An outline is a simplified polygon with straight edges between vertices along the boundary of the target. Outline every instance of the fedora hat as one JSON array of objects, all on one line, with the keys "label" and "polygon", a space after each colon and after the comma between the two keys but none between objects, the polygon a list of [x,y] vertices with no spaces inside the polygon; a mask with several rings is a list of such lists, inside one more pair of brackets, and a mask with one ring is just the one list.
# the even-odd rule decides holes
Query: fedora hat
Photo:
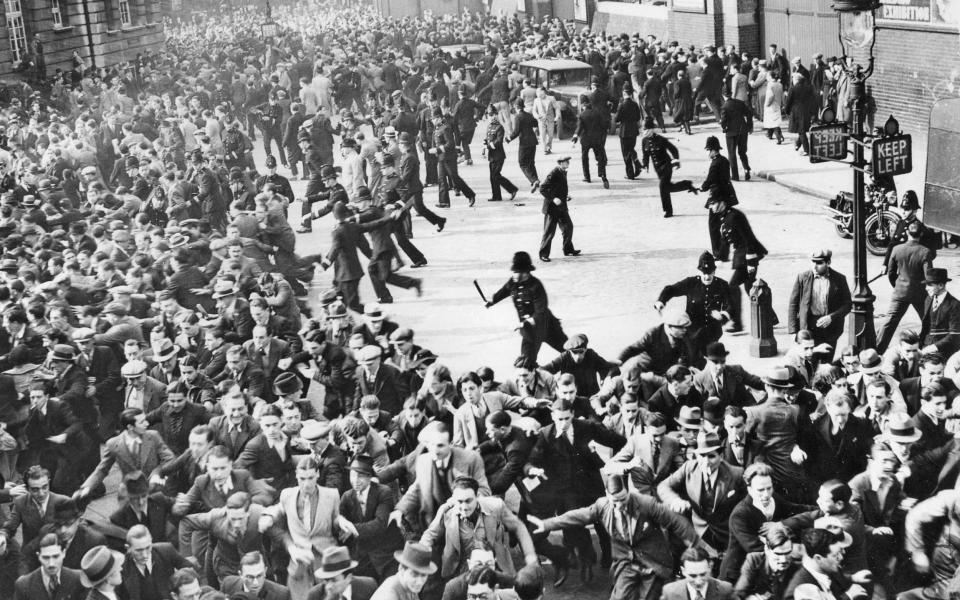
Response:
[{"label": "fedora hat", "polygon": [[351,470],[370,477],[375,477],[376,475],[373,465],[372,459],[366,456],[359,456],[353,460],[349,466],[350,471]]},{"label": "fedora hat", "polygon": [[329,579],[355,569],[359,563],[351,559],[347,548],[340,546],[335,546],[324,549],[320,557],[320,567],[316,570],[314,574],[317,579]]},{"label": "fedora hat", "polygon": [[284,372],[277,376],[273,385],[273,391],[276,396],[285,396],[289,394],[298,393],[302,391],[302,382],[296,374],[289,372]]},{"label": "fedora hat", "polygon": [[677,421],[681,428],[688,429],[695,429],[699,430],[701,427],[701,409],[684,405],[680,409]]},{"label": "fedora hat", "polygon": [[437,571],[437,567],[435,563],[431,562],[431,550],[426,546],[417,542],[406,542],[405,546],[403,550],[394,552],[394,557],[399,564],[416,572],[423,574],[431,575]]},{"label": "fedora hat", "polygon": [[234,282],[223,279],[217,281],[214,285],[212,296],[213,299],[217,299],[234,295],[238,293],[234,285]]},{"label": "fedora hat", "polygon": [[300,437],[309,442],[313,442],[325,437],[329,436],[332,426],[329,421],[323,421],[309,420],[304,422],[300,432]]},{"label": "fedora hat", "polygon": [[170,339],[163,339],[160,343],[158,348],[156,348],[156,361],[162,363],[178,355],[178,349]]},{"label": "fedora hat", "polygon": [[791,379],[789,370],[785,367],[779,366],[771,369],[762,379],[765,385],[776,388],[789,389],[795,387]]},{"label": "fedora hat", "polygon": [[76,502],[70,498],[56,503],[53,509],[53,519],[54,523],[58,524],[70,522],[80,518],[82,512]]},{"label": "fedora hat", "polygon": [[50,354],[50,359],[54,361],[58,361],[73,362],[76,357],[76,351],[74,347],[67,344],[56,344],[53,348]]},{"label": "fedora hat", "polygon": [[905,413],[892,413],[887,422],[887,429],[885,435],[887,440],[900,443],[910,443],[915,442],[922,437],[921,431],[916,428],[913,419]]},{"label": "fedora hat", "polygon": [[427,349],[421,349],[414,355],[414,359],[411,365],[411,368],[415,369],[425,365],[428,366],[436,362],[438,357],[431,351]]},{"label": "fedora hat", "polygon": [[85,553],[81,560],[80,569],[80,576],[81,584],[87,588],[93,588],[107,580],[114,572],[122,568],[124,555],[111,550],[106,545],[100,545],[92,548]]},{"label": "fedora hat", "polygon": [[705,353],[706,358],[713,360],[724,359],[731,353],[725,349],[725,345],[721,342],[711,342],[706,346]]},{"label": "fedora hat", "polygon": [[859,352],[860,371],[867,374],[875,373],[881,370],[882,366],[882,359],[879,353],[875,349],[869,348]]},{"label": "fedora hat", "polygon": [[176,233],[171,235],[169,239],[169,244],[170,248],[176,248],[184,246],[189,242],[189,237],[180,233]]},{"label": "fedora hat", "polygon": [[814,528],[828,531],[837,535],[841,535],[840,539],[833,543],[840,542],[842,548],[846,548],[852,545],[853,541],[852,537],[848,532],[844,530],[843,522],[837,517],[830,515],[826,515],[819,518],[814,521]]},{"label": "fedora hat", "polygon": [[386,319],[381,304],[374,302],[365,304],[364,316],[374,321]]},{"label": "fedora hat", "polygon": [[714,432],[700,432],[697,437],[697,445],[695,449],[695,454],[706,454],[718,451],[722,449],[722,443],[719,436]]},{"label": "fedora hat", "polygon": [[924,284],[943,284],[953,280],[947,276],[947,270],[942,268],[931,268],[926,271],[926,274]]},{"label": "fedora hat", "polygon": [[517,251],[513,256],[511,268],[511,272],[530,272],[536,269],[529,254],[524,251]]}]

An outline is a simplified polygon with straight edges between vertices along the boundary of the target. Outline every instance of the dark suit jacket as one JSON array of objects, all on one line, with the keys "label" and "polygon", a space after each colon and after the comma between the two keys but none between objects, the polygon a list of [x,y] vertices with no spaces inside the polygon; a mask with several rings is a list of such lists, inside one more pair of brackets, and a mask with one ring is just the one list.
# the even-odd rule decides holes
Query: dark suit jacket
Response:
[{"label": "dark suit jacket", "polygon": [[916,297],[925,298],[924,280],[926,270],[932,266],[932,261],[935,253],[917,240],[910,240],[905,243],[895,246],[891,252],[887,275],[893,289],[892,297],[896,299],[910,299]]},{"label": "dark suit jacket", "polygon": [[379,574],[394,562],[393,551],[402,549],[404,540],[396,525],[388,522],[390,512],[394,509],[395,503],[394,495],[389,486],[371,482],[367,495],[365,510],[362,514],[356,492],[352,488],[342,495],[340,502],[340,514],[353,523],[360,535],[356,541],[356,556],[367,556]]},{"label": "dark suit jacket", "polygon": [[[783,595],[783,600],[794,600],[794,591],[800,584],[812,584],[821,589],[817,581],[811,573],[805,568],[801,566],[793,576],[787,585]],[[830,592],[836,600],[850,600],[845,591],[849,588],[850,582],[843,574],[830,576],[831,582]]]},{"label": "dark suit jacket", "polygon": [[[280,359],[290,357],[290,346],[288,342],[278,338],[272,338],[269,343],[266,356],[262,356],[256,348],[252,339],[244,342],[243,347],[249,361],[261,368],[266,379],[271,380],[277,373],[277,365]],[[264,392],[269,394],[272,398],[272,386],[264,386]]]},{"label": "dark suit jacket", "polygon": [[365,395],[376,395],[380,401],[380,409],[388,412],[392,415],[397,415],[402,411],[404,402],[409,394],[405,381],[401,373],[395,366],[385,363],[381,363],[373,383],[368,382],[362,366],[358,366],[355,373],[356,383],[356,391],[352,410],[358,410],[361,398]]},{"label": "dark suit jacket", "polygon": [[[720,568],[719,577],[726,581],[736,581],[739,575],[741,566],[748,553],[763,551],[764,543],[759,533],[762,526],[767,520],[762,512],[754,505],[751,497],[747,496],[737,504],[730,516],[729,521],[730,536],[728,545]],[[777,522],[800,512],[814,510],[814,506],[795,504],[775,494],[774,499],[775,506],[773,516],[770,521]]]},{"label": "dark suit jacket", "polygon": [[20,577],[16,580],[13,600],[85,600],[88,590],[80,584],[80,571],[68,568],[62,568],[60,575],[60,586],[55,596],[51,597],[47,589],[44,585],[41,573],[38,569]]},{"label": "dark suit jacket", "polygon": [[321,455],[313,454],[320,464],[320,475],[318,481],[318,485],[331,488],[336,489],[342,494],[346,492],[350,487],[349,476],[348,474],[346,453],[334,444],[330,443],[324,450]]},{"label": "dark suit jacket", "polygon": [[[175,570],[192,566],[171,544],[164,542],[153,543],[151,554],[152,558],[151,573],[160,598],[171,598],[170,579]],[[142,577],[139,570],[129,554],[125,559],[122,567],[123,579],[123,585],[119,595],[121,599],[130,600],[139,600],[141,596],[141,587]]]},{"label": "dark suit jacket", "polygon": [[[78,445],[88,448],[90,441],[81,429],[83,425],[67,403],[51,398],[47,403],[45,416],[37,410],[29,410],[27,419],[24,429],[29,448],[41,452],[54,452],[58,455],[69,459],[71,453],[75,451]],[[67,440],[65,444],[54,444],[45,438],[63,433],[67,433]]]},{"label": "dark suit jacket", "polygon": [[[909,415],[914,416],[919,412],[921,404],[921,399],[920,395],[922,389],[920,375],[900,380],[899,389],[906,405],[907,411]],[[952,401],[960,392],[950,378],[941,378],[937,381],[947,392],[948,403]]]},{"label": "dark suit jacket", "polygon": [[[523,470],[534,444],[534,440],[517,427],[511,427],[510,433],[498,443],[490,439],[480,444],[478,451],[484,459],[485,470],[491,490],[494,495],[502,496],[523,474]],[[522,488],[521,493],[526,489]]]},{"label": "dark suit jacket", "polygon": [[917,484],[924,489],[922,494],[917,494],[916,497],[926,497],[942,490],[953,489],[960,474],[960,440],[954,438],[947,444],[915,456],[908,463],[912,473],[908,483],[908,490],[912,484]]},{"label": "dark suit jacket", "polygon": [[932,298],[928,297],[925,302],[921,323],[920,337],[921,341],[921,348],[931,344],[936,345],[940,353],[946,356],[950,356],[960,348],[960,302],[947,292],[936,312],[932,312]]},{"label": "dark suit jacket", "polygon": [[668,478],[658,485],[657,491],[661,501],[668,505],[681,499],[686,500],[691,504],[691,519],[697,531],[708,544],[726,546],[728,542],[729,528],[729,518],[736,506],[746,494],[746,487],[742,478],[742,469],[721,462],[718,468],[713,504],[705,504],[704,491],[704,476],[696,461],[687,461]]},{"label": "dark suit jacket", "polygon": [[859,474],[848,482],[852,492],[851,502],[859,505],[863,516],[865,525],[869,528],[887,526],[893,526],[895,518],[903,517],[899,508],[900,503],[905,497],[900,484],[896,477],[892,479],[884,504],[881,507],[877,493],[873,490],[869,474],[865,472]]},{"label": "dark suit jacket", "polygon": [[[261,600],[290,600],[291,596],[288,588],[272,581],[266,580],[261,591]],[[228,576],[223,581],[221,585],[221,591],[229,596],[236,593],[243,591],[243,580],[238,576]]]},{"label": "dark suit jacket", "polygon": [[660,324],[646,331],[639,340],[622,351],[619,357],[621,364],[631,358],[637,357],[643,371],[651,371],[661,376],[669,367],[679,363],[687,365],[691,364],[690,352],[686,340],[678,340],[676,345],[671,345],[670,340],[664,329],[664,325]]},{"label": "dark suit jacket", "polygon": [[724,406],[732,405],[741,406],[751,406],[756,404],[754,397],[747,389],[747,387],[759,390],[764,389],[764,384],[758,376],[748,373],[741,365],[725,365],[722,373],[723,389],[718,391],[711,367],[709,365],[694,376],[694,386],[704,398],[715,396],[721,400]]},{"label": "dark suit jacket", "polygon": [[[730,583],[710,577],[708,580],[707,590],[704,600],[735,600],[736,596],[734,594],[733,587]],[[661,595],[661,600],[694,600],[689,595],[686,579],[667,583],[663,588]]]},{"label": "dark suit jacket", "polygon": [[832,423],[828,414],[823,414],[808,426],[801,428],[801,434],[798,443],[808,456],[805,464],[809,475],[814,485],[818,486],[825,481],[832,479],[848,480],[866,468],[866,458],[873,441],[870,425],[864,419],[851,415],[835,441],[831,433]]},{"label": "dark suit jacket", "polygon": [[215,443],[218,445],[224,445],[228,450],[232,459],[236,460],[247,443],[260,433],[260,427],[252,417],[248,416],[244,418],[243,428],[237,435],[236,443],[233,442],[230,433],[230,422],[228,416],[222,415],[211,419],[209,423],[214,432]]},{"label": "dark suit jacket", "polygon": [[264,373],[258,364],[247,360],[242,369],[237,375],[225,369],[218,375],[212,378],[215,384],[228,379],[231,379],[237,382],[242,389],[249,392],[251,396],[267,399],[264,395],[268,389],[272,392],[272,385],[269,389],[266,384]]},{"label": "dark suit jacket", "polygon": [[285,448],[285,456],[282,460],[278,451],[271,447],[262,432],[246,444],[234,463],[235,468],[248,470],[254,478],[263,480],[277,491],[296,484],[294,473],[295,466],[292,458],[293,452],[289,438],[287,438]]},{"label": "dark suit jacket", "polygon": [[175,298],[180,305],[194,311],[197,304],[202,305],[207,312],[216,312],[216,303],[209,294],[195,294],[190,290],[208,287],[209,281],[197,267],[189,266],[178,271],[168,278],[167,290],[173,293]]},{"label": "dark suit jacket", "polygon": [[179,434],[175,436],[170,432],[171,413],[165,401],[161,406],[146,415],[148,421],[161,436],[173,452],[178,455],[187,450],[190,432],[195,426],[208,423],[211,417],[204,406],[190,402],[185,403],[182,412],[182,422]]},{"label": "dark suit jacket", "polygon": [[852,307],[850,290],[845,276],[831,268],[827,274],[829,281],[829,288],[826,305],[827,315],[813,315],[814,273],[812,269],[806,269],[797,276],[790,296],[788,314],[788,323],[789,333],[793,334],[804,329],[812,331],[820,329],[816,325],[816,318],[829,315],[832,319],[831,324],[822,330],[827,337],[836,338],[842,334],[844,327],[844,319]]},{"label": "dark suit jacket", "polygon": [[735,585],[735,592],[741,599],[753,594],[762,595],[766,593],[772,594],[771,598],[782,598],[782,593],[799,567],[797,563],[789,563],[786,569],[781,573],[773,574],[767,567],[765,552],[761,551],[749,553],[743,563],[739,577]]},{"label": "dark suit jacket", "polygon": [[129,505],[125,504],[112,513],[109,517],[110,522],[126,531],[137,524],[145,525],[149,529],[154,541],[159,542],[167,542],[171,537],[168,530],[168,521],[173,501],[161,493],[155,493],[150,495],[147,501],[147,511],[142,520],[138,519],[137,515]]},{"label": "dark suit jacket", "polygon": [[369,245],[358,224],[347,222],[337,224],[333,230],[330,249],[325,260],[334,265],[334,282],[357,281],[362,278],[364,273],[357,254],[358,249],[366,255],[370,253]]},{"label": "dark suit jacket", "polygon": [[[367,577],[357,576],[353,576],[351,582],[351,600],[369,600],[376,591],[379,586],[375,579]],[[325,600],[325,591],[322,582],[309,590],[305,600]]]},{"label": "dark suit jacket", "polygon": [[36,538],[43,526],[53,522],[53,516],[56,505],[70,498],[51,492],[44,515],[40,514],[36,505],[27,494],[15,498],[11,504],[10,514],[1,528],[8,541],[13,540],[19,527],[23,526],[22,539],[24,545]]},{"label": "dark suit jacket", "polygon": [[[181,516],[225,506],[227,498],[215,486],[209,475],[205,474],[197,478],[182,500],[178,499],[171,510],[175,516]],[[237,491],[244,491],[250,494],[252,502],[266,506],[272,505],[275,497],[273,490],[264,484],[256,480],[246,470],[232,469],[230,475],[233,486],[230,493]]]},{"label": "dark suit jacket", "polygon": [[[74,538],[65,552],[63,566],[72,569],[80,569],[81,560],[87,551],[99,545],[107,545],[107,538],[87,525],[81,522]],[[23,546],[23,558],[24,564],[29,571],[40,567],[37,555],[40,538],[47,534],[56,532],[56,528],[52,523],[43,527],[36,538]]]},{"label": "dark suit jacket", "polygon": [[100,462],[94,471],[84,483],[83,487],[90,489],[102,482],[108,475],[114,464],[118,465],[122,475],[135,471],[141,471],[150,476],[159,470],[160,465],[175,459],[175,455],[170,451],[157,432],[148,430],[143,435],[139,450],[139,456],[133,456],[127,446],[125,434],[119,434],[108,440],[102,448]]}]

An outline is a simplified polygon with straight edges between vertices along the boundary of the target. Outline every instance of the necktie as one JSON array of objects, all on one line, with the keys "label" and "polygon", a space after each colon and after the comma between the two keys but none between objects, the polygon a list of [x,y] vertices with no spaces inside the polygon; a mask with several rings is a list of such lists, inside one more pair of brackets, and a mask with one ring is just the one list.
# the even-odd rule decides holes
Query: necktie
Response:
[{"label": "necktie", "polygon": [[238,442],[239,432],[239,428],[234,427],[236,428],[232,428],[229,435],[231,444],[231,448],[235,450]]},{"label": "necktie", "polygon": [[705,597],[702,590],[698,587],[696,590],[696,600],[705,600]]},{"label": "necktie", "polygon": [[49,583],[49,594],[51,598],[55,598],[60,586],[59,582],[58,577],[51,577]]},{"label": "necktie", "polygon": [[618,532],[624,540],[628,540],[629,542],[630,537],[626,516],[623,511],[619,509],[615,509],[616,521],[616,525]]},{"label": "necktie", "polygon": [[131,448],[131,454],[133,455],[134,463],[139,467],[141,464],[141,455],[140,451],[141,445],[141,440],[137,439],[133,441]]},{"label": "necktie", "polygon": [[883,511],[890,487],[890,481],[887,479],[883,479],[877,491],[878,503],[881,511]]},{"label": "necktie", "polygon": [[705,504],[712,506],[714,502],[714,485],[709,474],[706,474],[704,478],[704,486]]},{"label": "necktie", "polygon": [[716,381],[715,381],[718,394],[722,392],[723,388],[723,375],[722,371],[717,371],[716,376]]},{"label": "necktie", "polygon": [[169,439],[174,440],[178,439],[181,433],[182,429],[183,417],[182,412],[170,412],[169,433]]},{"label": "necktie", "polygon": [[659,465],[660,453],[660,446],[657,442],[653,442],[652,447],[652,466],[655,474],[658,469]]}]

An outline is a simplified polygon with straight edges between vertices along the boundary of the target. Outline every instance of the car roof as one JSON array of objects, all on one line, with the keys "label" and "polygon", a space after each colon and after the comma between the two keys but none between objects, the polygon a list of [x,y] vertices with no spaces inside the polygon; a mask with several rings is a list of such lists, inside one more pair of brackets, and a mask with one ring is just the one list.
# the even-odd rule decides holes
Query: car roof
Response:
[{"label": "car roof", "polygon": [[548,71],[569,70],[591,69],[592,67],[587,63],[571,59],[536,59],[534,60],[524,61],[520,63],[520,67],[531,67],[539,69],[543,69]]}]

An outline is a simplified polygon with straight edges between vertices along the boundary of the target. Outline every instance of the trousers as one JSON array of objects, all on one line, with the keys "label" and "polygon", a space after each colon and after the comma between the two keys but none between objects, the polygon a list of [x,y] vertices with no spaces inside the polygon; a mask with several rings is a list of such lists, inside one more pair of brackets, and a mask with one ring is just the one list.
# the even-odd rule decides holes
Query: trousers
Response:
[{"label": "trousers", "polygon": [[529,145],[525,146],[521,145],[518,149],[518,160],[521,170],[531,185],[539,181],[539,179],[536,168],[535,159],[536,145]]},{"label": "trousers", "polygon": [[450,157],[444,156],[437,162],[438,174],[439,204],[445,206],[450,206],[449,192],[451,186],[462,193],[469,199],[474,198],[475,194],[473,191],[459,175],[458,170],[456,155]]},{"label": "trousers", "polygon": [[526,322],[520,329],[521,337],[521,355],[535,361],[538,355],[541,346],[544,342],[559,352],[563,352],[563,346],[568,339],[563,330],[560,322],[553,314],[548,312],[544,322],[533,325]]},{"label": "trousers", "polygon": [[666,213],[673,213],[671,193],[675,192],[684,191],[692,189],[694,184],[689,180],[683,180],[676,182],[672,182],[672,175],[673,167],[669,166],[658,172],[659,180],[659,187],[662,210]]},{"label": "trousers", "polygon": [[886,350],[890,343],[897,327],[902,318],[910,306],[913,306],[918,315],[922,317],[923,309],[926,297],[925,292],[921,289],[914,293],[903,297],[892,297],[887,311],[888,315],[886,320],[879,330],[878,335],[877,350],[881,353]]},{"label": "trousers", "polygon": [[639,175],[639,169],[640,165],[637,157],[636,146],[636,136],[621,136],[620,139],[621,152],[623,157],[627,177],[633,179]]},{"label": "trousers", "polygon": [[726,142],[732,178],[739,179],[738,158],[746,171],[751,171],[747,154],[748,133],[742,133],[734,136],[726,136]]},{"label": "trousers", "polygon": [[598,176],[602,179],[606,179],[606,170],[607,158],[603,141],[588,143],[584,141],[581,145],[581,157],[583,173],[586,179],[590,179],[590,175],[589,152],[592,150],[597,163],[597,168]]},{"label": "trousers", "polygon": [[492,196],[492,200],[498,201],[502,200],[501,188],[505,190],[511,195],[517,192],[518,188],[512,182],[502,175],[502,170],[505,161],[504,157],[490,159],[488,164],[489,170],[489,176]]},{"label": "trousers", "polygon": [[389,254],[383,254],[370,261],[368,267],[368,273],[370,277],[373,288],[380,302],[392,302],[392,297],[391,293],[387,287],[388,284],[405,289],[409,289],[416,286],[417,280],[413,278],[393,272],[392,261],[393,257]]},{"label": "trousers", "polygon": [[555,235],[558,226],[562,234],[563,253],[567,254],[573,251],[574,247],[572,241],[573,229],[574,227],[568,211],[552,212],[544,215],[544,225],[542,238],[539,253],[539,257],[549,257],[553,239]]},{"label": "trousers", "polygon": [[436,225],[440,223],[440,217],[439,217],[424,205],[423,200],[422,191],[408,195],[404,200],[405,202],[412,197],[413,199],[413,206],[419,216],[424,217],[427,221],[433,225]]}]

